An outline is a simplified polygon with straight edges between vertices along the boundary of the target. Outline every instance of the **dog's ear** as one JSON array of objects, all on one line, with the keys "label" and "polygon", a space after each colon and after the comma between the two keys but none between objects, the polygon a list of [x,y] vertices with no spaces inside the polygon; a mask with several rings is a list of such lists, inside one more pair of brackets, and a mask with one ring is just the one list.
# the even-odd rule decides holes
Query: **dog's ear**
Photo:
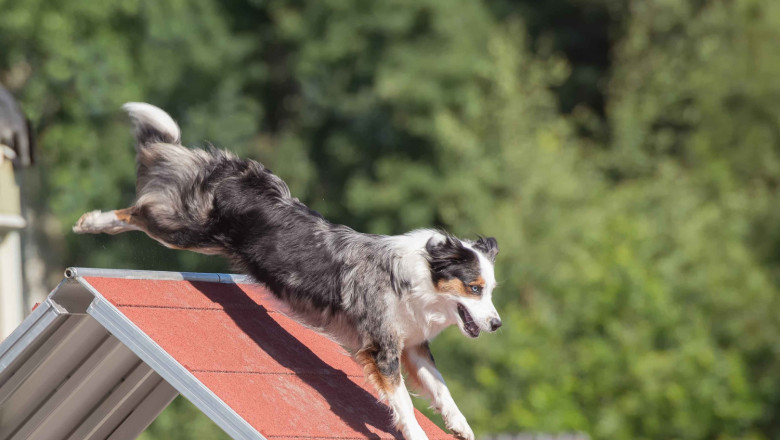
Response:
[{"label": "dog's ear", "polygon": [[453,237],[446,235],[443,236],[437,235],[428,240],[425,247],[432,276],[434,283],[438,280],[444,278],[451,278],[450,270],[453,266],[467,262],[476,257],[474,253],[467,248],[458,240]]},{"label": "dog's ear", "polygon": [[429,256],[429,260],[435,260],[445,262],[449,261],[454,262],[463,259],[467,250],[460,241],[450,236],[434,236],[429,239],[426,244],[426,250]]},{"label": "dog's ear", "polygon": [[497,240],[493,237],[481,237],[474,243],[474,248],[478,250],[484,254],[491,262],[495,263],[495,259],[499,251]]}]

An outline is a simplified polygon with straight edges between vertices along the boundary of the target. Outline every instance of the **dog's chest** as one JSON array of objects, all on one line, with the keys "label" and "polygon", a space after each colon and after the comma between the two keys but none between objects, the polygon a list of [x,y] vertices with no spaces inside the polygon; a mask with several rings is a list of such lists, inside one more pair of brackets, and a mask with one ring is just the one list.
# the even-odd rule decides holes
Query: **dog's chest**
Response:
[{"label": "dog's chest", "polygon": [[411,307],[402,307],[396,321],[405,346],[410,346],[417,345],[430,340],[437,336],[440,332],[453,323],[447,319],[447,314],[442,311],[429,307],[421,308]]}]

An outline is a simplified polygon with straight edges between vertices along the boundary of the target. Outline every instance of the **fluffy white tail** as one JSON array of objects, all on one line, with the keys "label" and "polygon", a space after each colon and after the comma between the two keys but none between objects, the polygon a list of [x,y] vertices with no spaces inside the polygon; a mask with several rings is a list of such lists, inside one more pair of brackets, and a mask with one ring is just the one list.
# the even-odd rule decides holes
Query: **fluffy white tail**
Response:
[{"label": "fluffy white tail", "polygon": [[173,119],[166,112],[159,108],[150,104],[137,102],[131,102],[123,105],[122,109],[128,113],[132,121],[134,129],[134,133],[139,147],[153,143],[163,143],[180,144],[181,140],[181,132],[179,127]]}]

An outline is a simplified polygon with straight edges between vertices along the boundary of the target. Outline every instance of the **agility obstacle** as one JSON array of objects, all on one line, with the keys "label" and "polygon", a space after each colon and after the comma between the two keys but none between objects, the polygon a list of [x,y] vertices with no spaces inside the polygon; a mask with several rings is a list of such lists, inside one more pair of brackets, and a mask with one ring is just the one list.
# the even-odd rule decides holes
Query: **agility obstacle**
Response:
[{"label": "agility obstacle", "polygon": [[[340,346],[274,310],[270,292],[240,275],[69,268],[63,281],[0,346],[0,440],[35,439],[55,440],[132,439],[140,435],[178,394],[183,395],[234,439],[385,439],[402,438],[392,426],[389,408],[379,402],[360,369]],[[417,411],[416,416],[430,439],[452,438]]]}]

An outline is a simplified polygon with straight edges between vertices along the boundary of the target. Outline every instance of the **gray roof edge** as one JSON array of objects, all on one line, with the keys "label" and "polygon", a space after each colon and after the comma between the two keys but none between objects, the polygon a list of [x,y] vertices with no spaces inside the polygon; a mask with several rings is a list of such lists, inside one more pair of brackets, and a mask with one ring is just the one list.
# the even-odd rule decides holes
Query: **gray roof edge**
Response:
[{"label": "gray roof edge", "polygon": [[0,342],[0,372],[2,372],[16,360],[33,341],[47,331],[57,318],[66,312],[49,298],[36,308],[10,335]]},{"label": "gray roof edge", "polygon": [[65,277],[71,279],[79,277],[105,277],[127,279],[162,280],[187,281],[196,281],[237,284],[257,284],[250,276],[241,274],[206,273],[192,272],[178,272],[118,269],[85,268],[81,267],[70,267],[65,270]]},{"label": "gray roof edge", "polygon": [[177,390],[235,440],[266,440],[261,434],[190,372],[139,328],[107,300],[87,281],[81,277],[111,277],[131,279],[154,279],[223,282],[236,282],[219,279],[224,274],[209,274],[118,270],[69,268],[65,275],[69,278],[75,280],[95,297],[85,312],[90,315]]}]

